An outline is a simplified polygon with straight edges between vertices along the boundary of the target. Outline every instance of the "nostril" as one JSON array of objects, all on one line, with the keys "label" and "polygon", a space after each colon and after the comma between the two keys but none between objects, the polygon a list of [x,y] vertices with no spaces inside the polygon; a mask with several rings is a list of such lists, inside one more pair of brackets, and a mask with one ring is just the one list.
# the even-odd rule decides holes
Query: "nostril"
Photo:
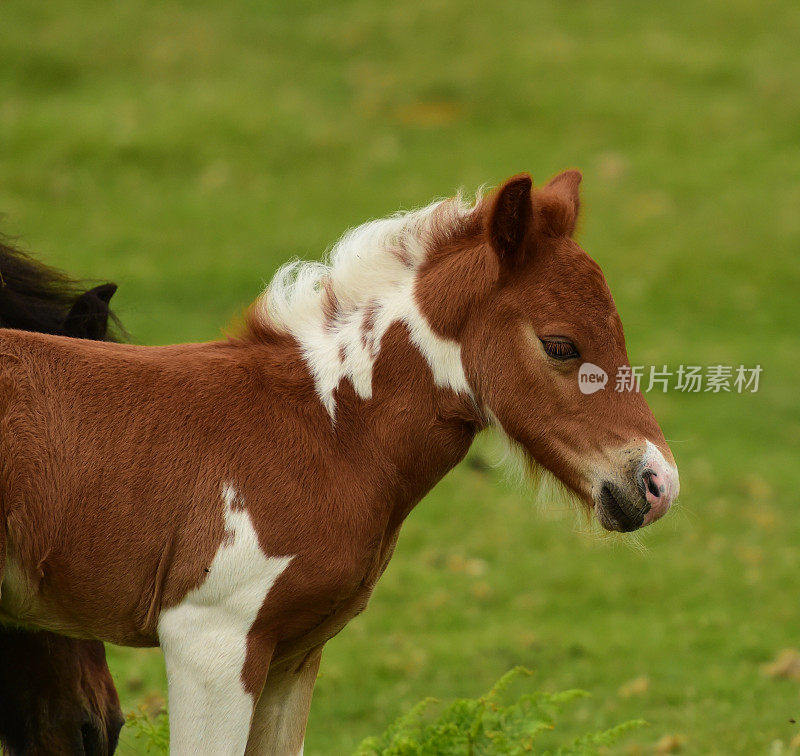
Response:
[{"label": "nostril", "polygon": [[643,476],[646,487],[649,493],[656,499],[660,498],[661,493],[655,479],[656,475],[651,471],[646,471]]}]

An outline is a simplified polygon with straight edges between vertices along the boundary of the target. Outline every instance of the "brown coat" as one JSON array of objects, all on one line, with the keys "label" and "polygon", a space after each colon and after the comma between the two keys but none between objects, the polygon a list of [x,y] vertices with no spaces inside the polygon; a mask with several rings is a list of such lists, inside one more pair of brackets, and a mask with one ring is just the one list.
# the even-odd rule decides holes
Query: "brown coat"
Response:
[{"label": "brown coat", "polygon": [[[582,358],[608,370],[628,364],[621,324],[601,271],[573,240],[579,173],[567,172],[533,195],[529,176],[511,178],[495,195],[469,209],[452,202],[358,229],[340,243],[330,269],[299,269],[296,284],[282,274],[251,312],[245,334],[225,342],[158,347],[109,344],[18,332],[0,334],[0,504],[6,525],[5,581],[0,606],[6,616],[33,626],[130,645],[163,644],[166,652],[171,699],[183,746],[196,734],[188,720],[210,716],[186,691],[210,698],[231,694],[229,723],[253,715],[250,749],[276,753],[297,746],[297,726],[284,738],[272,704],[256,715],[207,652],[219,622],[229,659],[238,659],[238,635],[246,635],[246,656],[239,671],[246,696],[268,702],[293,674],[306,681],[296,711],[306,710],[321,645],[363,608],[394,547],[400,524],[416,503],[464,456],[476,432],[494,423],[524,449],[533,465],[555,477],[596,512],[606,527],[629,530],[662,515],[678,490],[669,450],[641,394],[580,394],[576,374]],[[249,565],[234,563],[238,553],[263,564],[270,587],[250,617]],[[198,741],[237,751],[245,742],[234,732],[223,742],[218,726]],[[251,525],[258,545],[246,551]]]}]

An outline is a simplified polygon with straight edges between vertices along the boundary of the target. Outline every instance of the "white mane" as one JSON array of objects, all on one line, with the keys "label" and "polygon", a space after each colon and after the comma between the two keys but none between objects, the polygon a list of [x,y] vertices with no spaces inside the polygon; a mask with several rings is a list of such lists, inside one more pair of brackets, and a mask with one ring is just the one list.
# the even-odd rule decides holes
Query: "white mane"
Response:
[{"label": "white mane", "polygon": [[340,314],[359,308],[377,299],[415,274],[417,268],[425,259],[433,241],[439,241],[458,229],[462,220],[474,209],[459,196],[453,199],[438,201],[420,209],[397,213],[387,218],[369,221],[346,232],[327,254],[327,262],[293,260],[280,268],[256,303],[258,317],[277,330],[293,331],[299,320],[324,318],[323,307],[326,292],[334,297]]},{"label": "white mane", "polygon": [[424,208],[368,222],[349,231],[331,249],[327,262],[306,262],[295,260],[281,267],[255,305],[253,313],[257,326],[290,333],[297,339],[314,378],[318,394],[331,415],[335,417],[334,391],[344,377],[350,378],[359,396],[366,399],[371,397],[372,366],[380,350],[380,341],[387,328],[395,321],[405,321],[413,341],[430,364],[436,383],[460,391],[469,391],[461,365],[459,344],[434,335],[416,306],[412,290],[417,271],[434,245],[458,232],[473,209],[459,197],[437,202]]}]

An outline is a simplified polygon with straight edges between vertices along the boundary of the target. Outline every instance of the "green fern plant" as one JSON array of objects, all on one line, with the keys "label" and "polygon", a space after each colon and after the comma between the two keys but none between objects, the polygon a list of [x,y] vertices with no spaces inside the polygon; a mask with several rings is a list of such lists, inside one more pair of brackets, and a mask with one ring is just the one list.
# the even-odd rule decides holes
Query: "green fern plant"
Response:
[{"label": "green fern plant", "polygon": [[153,753],[159,756],[166,756],[169,751],[169,725],[167,711],[162,709],[154,715],[149,714],[145,706],[139,706],[137,710],[128,713],[126,717],[126,730],[133,735],[134,739],[143,745],[147,753]]},{"label": "green fern plant", "polygon": [[579,690],[571,690],[555,693],[528,693],[509,701],[508,689],[515,679],[533,674],[528,670],[518,666],[504,675],[487,694],[476,699],[459,699],[449,705],[437,716],[430,716],[434,699],[426,698],[389,726],[381,736],[364,739],[353,756],[515,756],[519,754],[541,753],[556,756],[588,756],[614,743],[633,730],[646,724],[641,720],[628,721],[606,730],[586,733],[552,750],[537,750],[536,740],[543,734],[556,728],[556,720],[563,707],[575,699],[588,697],[589,693]]}]

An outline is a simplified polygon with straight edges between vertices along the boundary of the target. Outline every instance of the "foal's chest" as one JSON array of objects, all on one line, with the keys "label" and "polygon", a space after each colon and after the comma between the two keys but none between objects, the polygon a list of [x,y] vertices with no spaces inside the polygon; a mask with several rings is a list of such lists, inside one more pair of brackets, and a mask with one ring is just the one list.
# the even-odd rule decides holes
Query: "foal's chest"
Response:
[{"label": "foal's chest", "polygon": [[[396,527],[379,541],[363,549],[358,565],[334,566],[321,562],[297,560],[287,571],[284,586],[276,586],[275,602],[280,602],[284,596],[295,598],[288,616],[276,605],[280,629],[276,658],[293,655],[323,644],[343,629],[351,620],[365,609],[374,588],[393,553],[399,531]],[[264,608],[269,608],[270,596]]]}]

